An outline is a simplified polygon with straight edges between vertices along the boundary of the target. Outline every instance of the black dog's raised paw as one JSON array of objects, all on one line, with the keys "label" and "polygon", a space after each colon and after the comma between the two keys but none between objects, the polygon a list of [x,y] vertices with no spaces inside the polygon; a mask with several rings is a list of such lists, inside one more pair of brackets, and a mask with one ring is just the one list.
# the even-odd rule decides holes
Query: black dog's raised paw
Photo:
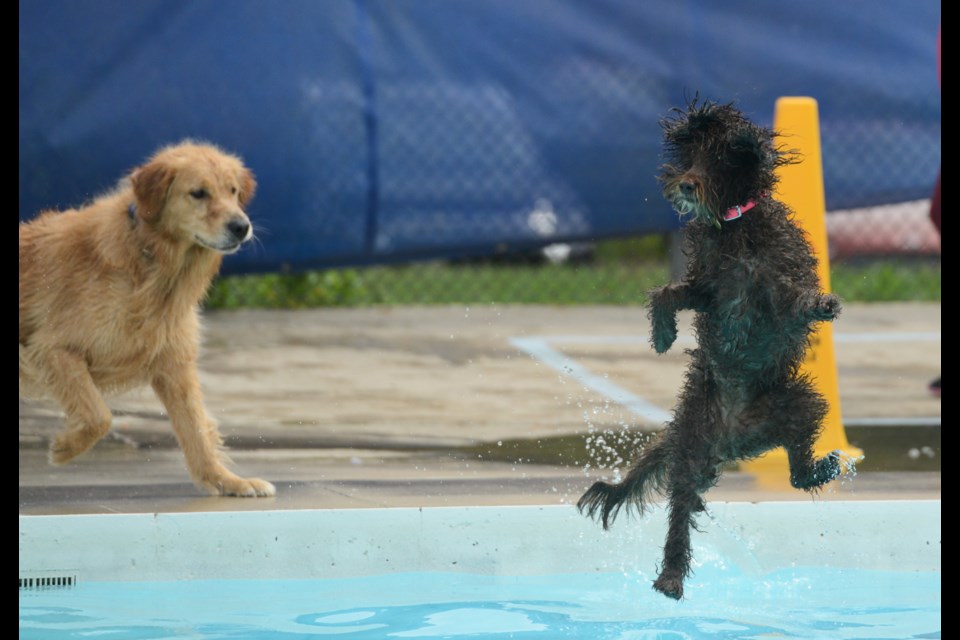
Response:
[{"label": "black dog's raised paw", "polygon": [[653,317],[653,325],[651,342],[655,350],[658,354],[662,354],[668,351],[674,343],[677,337],[678,332],[677,323],[675,316],[656,314]]},{"label": "black dog's raised paw", "polygon": [[833,294],[822,295],[815,309],[814,313],[815,319],[824,321],[836,319],[840,314],[842,307],[839,297]]},{"label": "black dog's raised paw", "polygon": [[815,475],[818,479],[822,478],[822,484],[826,484],[840,476],[843,470],[841,462],[842,458],[842,452],[838,450],[834,450],[818,461],[815,466]]},{"label": "black dog's raised paw", "polygon": [[791,482],[795,488],[807,490],[815,489],[830,482],[840,476],[842,472],[842,451],[836,450],[829,453],[822,458],[816,461],[808,472],[802,476],[796,475],[791,475]]}]

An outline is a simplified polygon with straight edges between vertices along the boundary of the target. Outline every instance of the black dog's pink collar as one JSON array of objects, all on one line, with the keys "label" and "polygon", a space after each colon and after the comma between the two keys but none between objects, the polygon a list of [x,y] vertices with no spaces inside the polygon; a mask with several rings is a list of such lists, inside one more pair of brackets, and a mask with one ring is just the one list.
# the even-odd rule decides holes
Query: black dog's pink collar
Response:
[{"label": "black dog's pink collar", "polygon": [[[741,205],[737,205],[726,210],[723,216],[723,221],[731,221],[739,218],[746,212],[753,208],[757,205],[757,200],[751,199]],[[764,198],[768,194],[761,193],[759,198]]]},{"label": "black dog's pink collar", "polygon": [[726,210],[723,216],[723,221],[731,221],[740,218],[742,214],[756,206],[756,201],[752,199],[741,205],[737,205]]}]

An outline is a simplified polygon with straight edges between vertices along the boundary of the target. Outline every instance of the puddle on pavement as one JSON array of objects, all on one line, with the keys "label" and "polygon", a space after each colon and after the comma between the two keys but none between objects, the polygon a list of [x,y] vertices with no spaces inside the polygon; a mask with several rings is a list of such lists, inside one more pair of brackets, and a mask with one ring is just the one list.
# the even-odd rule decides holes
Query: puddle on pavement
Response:
[{"label": "puddle on pavement", "polygon": [[[618,466],[623,469],[634,458],[639,445],[635,445],[656,436],[656,432],[631,431],[628,435],[615,433],[606,438],[601,459],[597,459],[597,447],[587,440],[598,433],[569,435],[546,438],[502,440],[448,448],[448,452],[464,458],[501,462],[582,467],[589,464],[592,468]],[[941,471],[941,445],[940,426],[912,426],[908,428],[896,428],[888,426],[858,426],[847,428],[846,434],[850,444],[864,450],[864,459],[857,463],[857,471]],[[611,464],[618,458],[622,460],[618,465]]]}]

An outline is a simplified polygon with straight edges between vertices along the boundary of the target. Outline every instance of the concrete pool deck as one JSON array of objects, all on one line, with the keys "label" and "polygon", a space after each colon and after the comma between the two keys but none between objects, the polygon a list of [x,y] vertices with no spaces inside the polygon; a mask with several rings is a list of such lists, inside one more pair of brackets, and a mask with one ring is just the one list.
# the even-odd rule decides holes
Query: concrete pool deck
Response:
[{"label": "concrete pool deck", "polygon": [[[681,342],[669,353],[658,357],[647,344],[648,324],[643,307],[460,306],[218,312],[206,314],[201,373],[208,409],[219,420],[238,473],[271,480],[279,491],[274,499],[207,498],[191,485],[161,407],[148,390],[132,392],[110,401],[116,413],[113,433],[90,452],[63,468],[46,463],[46,445],[62,425],[55,406],[20,399],[19,405],[19,515],[176,512],[401,507],[570,504],[620,456],[627,465],[635,434],[624,435],[626,425],[643,432],[654,431],[670,410],[686,364]],[[929,395],[926,382],[940,374],[940,304],[896,303],[847,306],[833,327],[842,412],[847,438],[866,453],[857,473],[832,484],[816,500],[885,499],[940,499],[940,400]],[[765,478],[730,470],[707,498],[713,501],[811,500],[809,495],[789,488],[784,473]],[[681,335],[689,335],[689,316],[681,317]],[[596,444],[601,435],[609,447]]]}]

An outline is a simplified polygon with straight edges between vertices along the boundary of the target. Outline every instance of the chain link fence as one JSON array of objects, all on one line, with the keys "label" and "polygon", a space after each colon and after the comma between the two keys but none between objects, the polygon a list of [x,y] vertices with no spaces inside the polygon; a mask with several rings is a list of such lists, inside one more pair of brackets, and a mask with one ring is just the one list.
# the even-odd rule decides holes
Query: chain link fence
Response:
[{"label": "chain link fence", "polygon": [[[258,307],[273,308],[300,308],[332,306],[460,304],[464,305],[505,304],[577,304],[644,305],[648,291],[676,277],[682,269],[675,235],[650,235],[574,245],[552,245],[522,253],[467,260],[437,260],[390,266],[378,266],[226,277],[216,282],[207,305],[212,308]],[[909,215],[872,220],[869,211],[843,213],[844,217],[828,226],[849,225],[834,234],[843,240],[831,262],[831,288],[847,301],[939,301],[941,297],[941,267],[938,234],[916,230],[929,222],[920,203],[907,207]]]}]

